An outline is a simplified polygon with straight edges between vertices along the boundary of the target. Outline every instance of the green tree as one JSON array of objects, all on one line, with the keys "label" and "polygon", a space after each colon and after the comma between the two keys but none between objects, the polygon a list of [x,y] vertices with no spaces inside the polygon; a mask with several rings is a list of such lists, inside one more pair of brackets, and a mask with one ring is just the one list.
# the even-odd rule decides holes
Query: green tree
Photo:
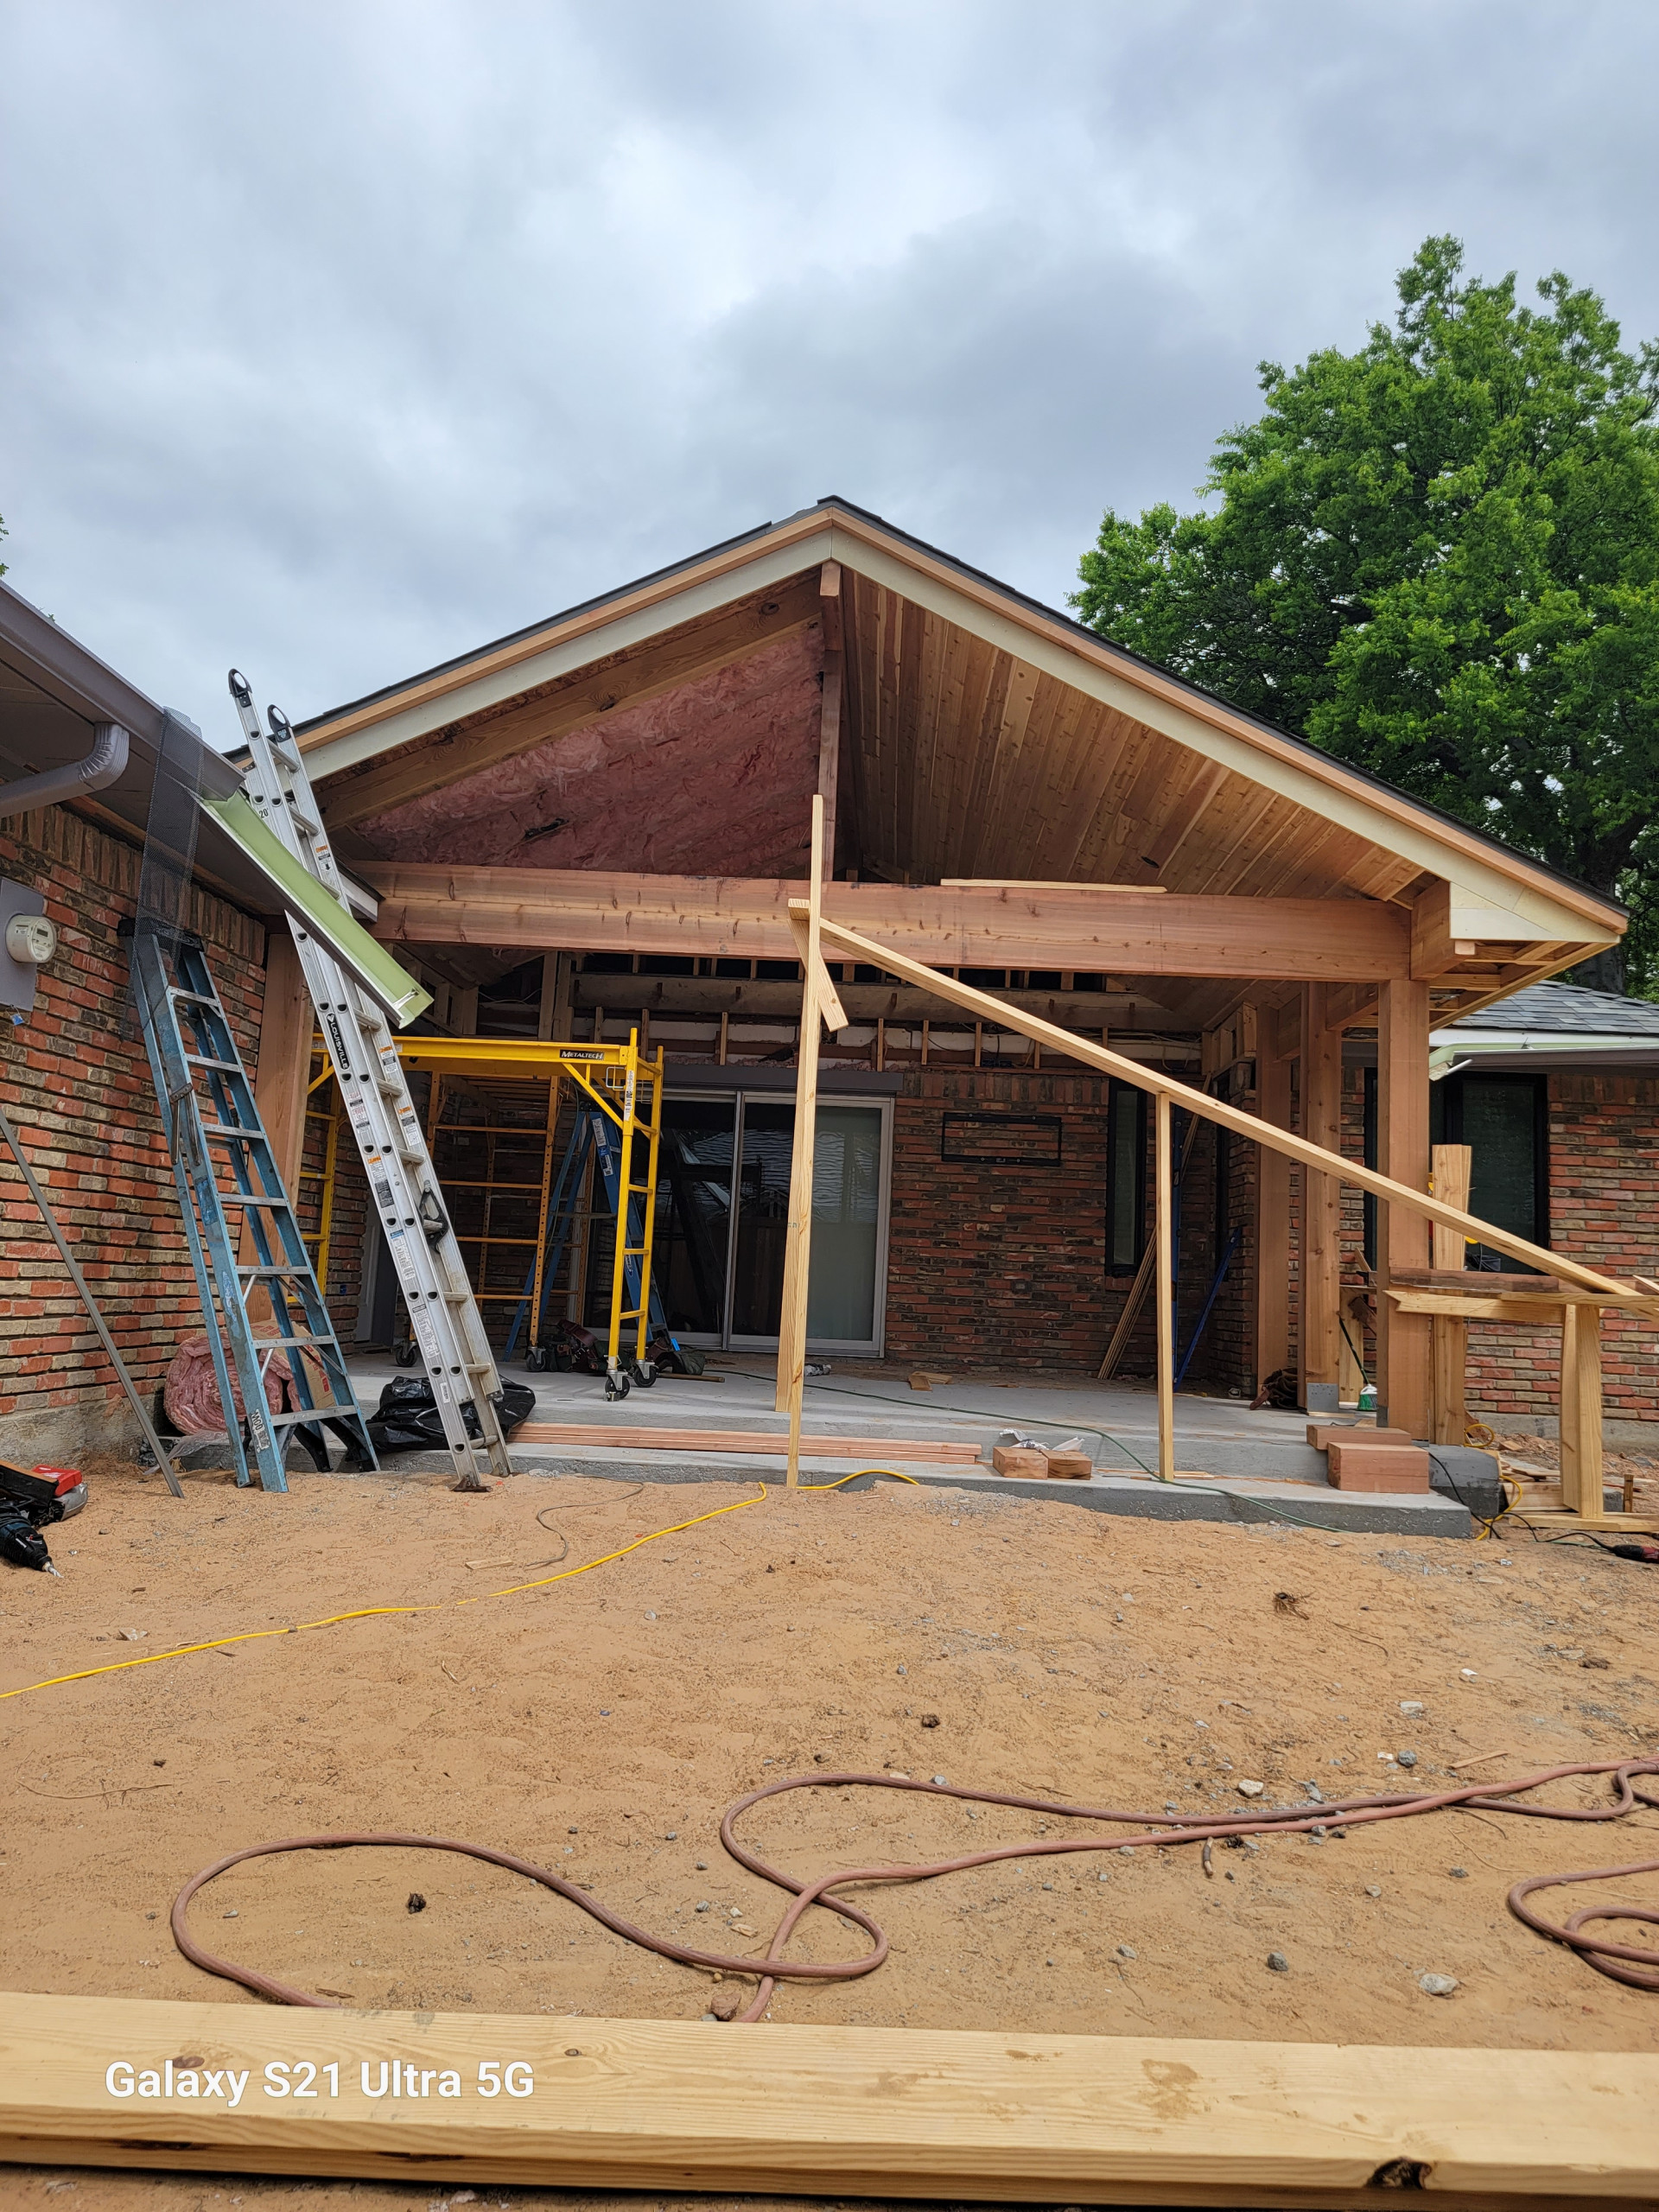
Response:
[{"label": "green tree", "polygon": [[1353,354],[1324,350],[1294,369],[1261,364],[1265,413],[1219,439],[1198,512],[1158,505],[1133,521],[1108,511],[1071,603],[1098,631],[1632,906],[1628,946],[1587,964],[1578,977],[1607,989],[1659,989],[1659,346],[1629,353],[1600,299],[1556,273],[1538,284],[1541,308],[1517,306],[1514,274],[1494,284],[1465,277],[1459,240],[1429,238],[1398,279],[1399,314]]}]

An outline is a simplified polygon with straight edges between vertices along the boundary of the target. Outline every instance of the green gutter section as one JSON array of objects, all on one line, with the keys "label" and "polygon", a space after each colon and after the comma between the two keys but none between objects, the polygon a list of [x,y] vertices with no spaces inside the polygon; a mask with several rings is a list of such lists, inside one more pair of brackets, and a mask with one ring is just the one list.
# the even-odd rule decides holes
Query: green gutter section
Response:
[{"label": "green gutter section", "polygon": [[400,1029],[405,1029],[433,1003],[432,997],[281,842],[242,792],[224,799],[200,798],[199,803],[276,890],[288,914],[319,938]]}]

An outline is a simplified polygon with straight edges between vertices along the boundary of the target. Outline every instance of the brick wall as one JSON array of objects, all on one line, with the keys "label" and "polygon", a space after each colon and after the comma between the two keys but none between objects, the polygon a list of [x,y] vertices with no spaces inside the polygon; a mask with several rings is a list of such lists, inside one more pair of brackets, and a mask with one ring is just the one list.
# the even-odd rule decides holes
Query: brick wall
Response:
[{"label": "brick wall", "polygon": [[[140,855],[135,848],[60,806],[20,819],[0,832],[0,874],[41,890],[60,938],[56,958],[41,971],[35,1010],[16,1027],[0,1015],[0,1096],[140,1389],[148,1394],[161,1379],[180,1338],[202,1325],[143,1039],[122,1034],[128,997],[128,959],[117,927],[135,912]],[[135,1433],[118,1386],[10,1154],[0,1159],[0,1452],[25,1461],[126,1444]],[[262,1001],[265,932],[261,922],[197,888],[190,923],[201,936],[245,1055],[251,1068]]]},{"label": "brick wall", "polygon": [[[1104,1274],[1108,1083],[1103,1077],[930,1068],[909,1071],[895,1104],[886,1339],[887,1357],[1073,1370],[1096,1366],[1122,1309],[1133,1277]],[[940,1157],[946,1112],[1041,1114],[1061,1122],[1059,1165],[1006,1165]],[[1211,1272],[1213,1169],[1205,1173],[1195,1150],[1182,1240],[1183,1314],[1189,1327]],[[1127,1375],[1149,1375],[1153,1363],[1153,1307],[1148,1299],[1120,1370]]]},{"label": "brick wall", "polygon": [[[1550,1247],[1618,1276],[1659,1274],[1659,1081],[1646,1077],[1586,1071],[1551,1073],[1548,1090]],[[1541,1418],[1553,1428],[1559,1400],[1559,1332],[1471,1323],[1468,1398],[1471,1413],[1517,1427]],[[1608,1316],[1603,1323],[1605,1411],[1610,1421],[1659,1422],[1659,1331],[1643,1319]]]}]

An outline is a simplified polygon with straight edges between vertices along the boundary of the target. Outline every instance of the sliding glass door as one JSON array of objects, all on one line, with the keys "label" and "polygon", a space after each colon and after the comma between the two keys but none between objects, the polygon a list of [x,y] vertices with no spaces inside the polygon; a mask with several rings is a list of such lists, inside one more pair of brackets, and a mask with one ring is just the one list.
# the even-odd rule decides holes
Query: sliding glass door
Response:
[{"label": "sliding glass door", "polygon": [[[776,1345],[781,1306],[794,1115],[793,1101],[773,1094],[673,1097],[666,1102],[658,1200],[657,1274],[672,1327],[695,1342],[758,1350]],[[813,1245],[808,1310],[808,1339],[818,1350],[871,1353],[879,1351],[882,1335],[891,1113],[887,1102],[836,1101],[818,1104],[813,1185]]]}]

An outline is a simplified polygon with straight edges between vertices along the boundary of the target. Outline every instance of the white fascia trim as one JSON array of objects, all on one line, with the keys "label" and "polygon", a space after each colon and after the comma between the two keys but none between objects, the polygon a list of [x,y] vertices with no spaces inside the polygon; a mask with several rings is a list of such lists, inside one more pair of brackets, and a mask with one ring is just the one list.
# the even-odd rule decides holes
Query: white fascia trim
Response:
[{"label": "white fascia trim", "polygon": [[754,559],[636,607],[619,616],[454,685],[306,753],[307,769],[315,782],[576,671],[610,654],[628,650],[683,623],[696,620],[831,558],[828,529],[757,554]]},{"label": "white fascia trim", "polygon": [[1614,1053],[1659,1054],[1659,1039],[1650,1033],[1643,1035],[1562,1033],[1525,1031],[1503,1032],[1484,1031],[1476,1035],[1450,1028],[1430,1032],[1431,1050],[1453,1051],[1461,1055],[1485,1052],[1512,1053],[1528,1052],[1557,1053],[1578,1051]]},{"label": "white fascia trim", "polygon": [[1454,886],[1454,913],[1467,913],[1472,935],[1494,941],[1581,943],[1592,941],[1587,918],[1483,861],[1443,844],[1426,821],[1399,821],[1370,804],[1361,789],[1327,781],[1290,761],[1268,755],[1245,737],[1209,722],[1068,647],[982,604],[843,527],[830,532],[830,557],[1039,671],[1268,789]]}]

